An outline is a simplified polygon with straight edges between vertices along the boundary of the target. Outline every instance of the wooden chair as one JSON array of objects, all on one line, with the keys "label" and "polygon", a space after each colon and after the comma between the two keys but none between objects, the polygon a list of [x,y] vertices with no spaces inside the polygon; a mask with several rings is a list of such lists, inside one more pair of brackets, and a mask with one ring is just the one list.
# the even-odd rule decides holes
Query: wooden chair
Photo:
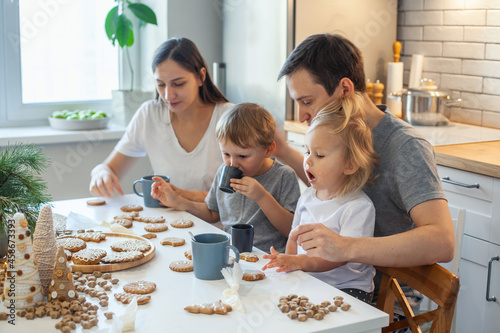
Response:
[{"label": "wooden chair", "polygon": [[[421,332],[420,324],[432,321],[430,333],[445,332],[450,332],[454,310],[460,286],[458,277],[439,265],[435,264],[422,266],[394,268],[394,267],[375,267],[383,273],[377,304],[377,308],[387,313],[392,317],[394,313],[395,299],[397,299],[404,312],[406,319],[399,321],[390,323],[389,326],[383,328],[381,332],[389,332],[410,327],[413,333]],[[405,283],[423,294],[437,304],[437,309],[417,315],[414,314],[408,302],[401,289],[399,282]]]}]

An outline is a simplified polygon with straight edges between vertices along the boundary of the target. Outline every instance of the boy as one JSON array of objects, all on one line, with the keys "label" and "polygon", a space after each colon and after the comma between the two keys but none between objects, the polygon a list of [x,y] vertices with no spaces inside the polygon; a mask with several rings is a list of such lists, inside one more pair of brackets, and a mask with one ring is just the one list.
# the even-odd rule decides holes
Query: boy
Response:
[{"label": "boy", "polygon": [[[274,153],[276,145],[274,141],[275,122],[270,112],[255,104],[243,103],[234,106],[221,117],[216,128],[216,136],[220,146],[224,162],[218,170],[208,194],[204,202],[195,202],[176,195],[171,186],[160,178],[152,178],[157,181],[152,188],[152,196],[160,201],[164,205],[179,210],[184,210],[210,223],[214,223],[220,220],[225,231],[229,232],[232,225],[240,223],[252,224],[254,228],[254,245],[260,249],[268,252],[271,246],[284,252],[288,235],[291,229],[293,215],[300,193],[298,182],[293,170],[271,157]],[[224,165],[229,165],[239,168],[243,173],[243,179],[231,179],[231,187],[237,192],[230,194],[220,191],[218,187]]]}]

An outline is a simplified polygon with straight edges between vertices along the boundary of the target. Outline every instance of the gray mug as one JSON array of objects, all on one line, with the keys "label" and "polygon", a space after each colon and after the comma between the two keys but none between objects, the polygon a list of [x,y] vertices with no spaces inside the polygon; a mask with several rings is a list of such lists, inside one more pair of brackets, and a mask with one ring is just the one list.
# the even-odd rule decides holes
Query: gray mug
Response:
[{"label": "gray mug", "polygon": [[192,247],[192,253],[194,274],[196,278],[204,280],[216,280],[224,278],[221,271],[224,267],[228,266],[229,254],[230,248],[235,254],[236,262],[239,262],[239,252],[235,247],[229,244],[229,237],[223,234],[209,233],[204,234],[199,234],[194,236],[194,240],[191,241]]},{"label": "gray mug", "polygon": [[[170,178],[166,176],[156,175],[149,176],[145,176],[140,179],[142,180],[136,180],[133,184],[133,189],[135,193],[139,196],[143,197],[144,201],[144,205],[147,207],[154,208],[165,207],[160,205],[160,201],[151,197],[151,189],[152,185],[155,181],[152,180],[153,177],[159,177],[163,178],[166,182],[170,182]],[[139,193],[136,188],[137,183],[142,183],[142,193]]]},{"label": "gray mug", "polygon": [[219,184],[219,189],[224,192],[227,193],[234,193],[235,191],[230,185],[230,179],[234,178],[239,179],[243,178],[243,174],[241,170],[235,167],[229,165],[225,165],[222,172]]}]

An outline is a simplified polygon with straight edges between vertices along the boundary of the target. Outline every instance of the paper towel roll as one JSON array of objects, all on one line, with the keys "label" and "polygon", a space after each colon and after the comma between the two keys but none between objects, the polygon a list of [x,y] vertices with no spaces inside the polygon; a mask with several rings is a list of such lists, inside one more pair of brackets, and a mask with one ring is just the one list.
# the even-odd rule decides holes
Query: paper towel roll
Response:
[{"label": "paper towel roll", "polygon": [[389,94],[399,92],[403,90],[403,76],[404,64],[400,62],[389,62],[388,64],[387,87],[386,91],[388,96],[386,100],[388,107],[389,111],[393,114],[401,118],[402,114],[402,102],[391,98]]},{"label": "paper towel roll", "polygon": [[418,88],[420,85],[420,80],[422,77],[423,66],[424,60],[424,56],[419,54],[414,54],[412,57],[408,88]]}]

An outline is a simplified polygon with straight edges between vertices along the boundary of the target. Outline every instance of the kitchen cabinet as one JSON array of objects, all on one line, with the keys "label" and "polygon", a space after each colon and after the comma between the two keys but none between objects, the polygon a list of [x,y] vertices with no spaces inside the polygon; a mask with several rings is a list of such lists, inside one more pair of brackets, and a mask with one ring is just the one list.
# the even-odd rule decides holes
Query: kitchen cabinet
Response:
[{"label": "kitchen cabinet", "polygon": [[[490,259],[500,256],[500,179],[438,165],[438,170],[452,213],[460,208],[466,210],[464,230],[459,268],[459,274],[461,286],[456,308],[456,332],[497,332],[500,321],[500,261]],[[496,300],[487,301],[488,264],[491,260],[491,268],[489,286],[489,293],[490,297],[496,296]]]}]

